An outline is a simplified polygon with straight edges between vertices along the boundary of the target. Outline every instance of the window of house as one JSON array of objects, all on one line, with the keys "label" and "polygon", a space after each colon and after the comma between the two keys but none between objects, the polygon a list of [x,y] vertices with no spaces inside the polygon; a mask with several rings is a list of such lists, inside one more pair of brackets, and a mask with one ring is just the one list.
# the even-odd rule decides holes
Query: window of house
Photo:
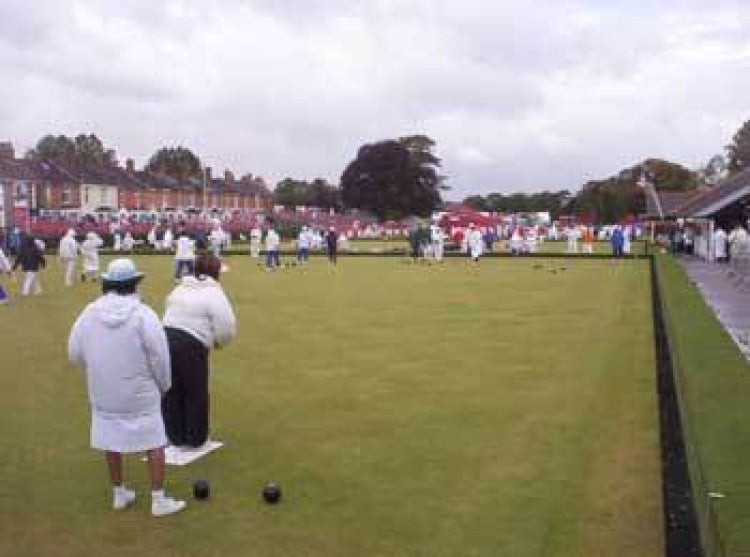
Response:
[{"label": "window of house", "polygon": [[71,187],[69,186],[63,186],[62,191],[62,204],[67,205],[71,204],[72,200],[72,194]]}]

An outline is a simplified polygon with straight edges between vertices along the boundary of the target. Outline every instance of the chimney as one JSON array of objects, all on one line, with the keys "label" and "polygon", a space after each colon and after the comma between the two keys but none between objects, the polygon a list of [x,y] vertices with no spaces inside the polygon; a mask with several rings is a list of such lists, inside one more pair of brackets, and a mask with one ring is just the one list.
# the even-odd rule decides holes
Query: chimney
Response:
[{"label": "chimney", "polygon": [[108,149],[105,153],[105,165],[115,167],[119,166],[119,163],[117,159],[116,152],[114,149]]},{"label": "chimney", "polygon": [[14,160],[15,156],[14,148],[12,142],[0,142],[0,160]]},{"label": "chimney", "polygon": [[206,185],[210,185],[211,184],[212,176],[212,169],[209,167],[205,167],[204,170],[205,183]]},{"label": "chimney", "polygon": [[233,173],[229,170],[225,170],[224,175],[224,179],[225,183],[227,186],[231,186],[234,182],[234,177]]},{"label": "chimney", "polygon": [[129,173],[134,173],[135,170],[134,165],[134,160],[131,158],[127,158],[126,161],[126,171]]}]

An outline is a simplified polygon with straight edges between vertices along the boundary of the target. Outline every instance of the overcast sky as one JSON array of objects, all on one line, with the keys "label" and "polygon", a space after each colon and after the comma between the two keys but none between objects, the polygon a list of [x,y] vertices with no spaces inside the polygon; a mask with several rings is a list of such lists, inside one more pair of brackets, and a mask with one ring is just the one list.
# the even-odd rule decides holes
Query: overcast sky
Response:
[{"label": "overcast sky", "polygon": [[45,134],[94,132],[123,159],[130,156],[141,166],[158,147],[182,145],[191,148],[217,175],[225,169],[264,176],[272,184],[286,176],[305,179],[323,177],[335,182],[361,144],[420,132],[435,138],[453,201],[472,194],[566,188],[576,191],[585,180],[608,176],[649,156],[662,157],[696,168],[720,151],[750,114],[750,1],[647,1],[311,0],[204,1],[112,0],[0,0],[0,140],[10,139],[21,154]]}]

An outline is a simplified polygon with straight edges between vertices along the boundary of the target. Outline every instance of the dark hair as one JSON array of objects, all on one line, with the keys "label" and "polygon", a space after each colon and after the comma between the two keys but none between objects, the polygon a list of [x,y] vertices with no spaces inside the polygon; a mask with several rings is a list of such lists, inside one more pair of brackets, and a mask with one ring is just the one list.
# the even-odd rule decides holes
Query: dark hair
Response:
[{"label": "dark hair", "polygon": [[105,294],[112,292],[122,296],[136,293],[138,283],[139,283],[142,277],[138,277],[129,281],[119,282],[102,280],[102,293]]},{"label": "dark hair", "polygon": [[211,277],[216,280],[219,280],[219,276],[221,268],[221,261],[215,256],[207,254],[201,254],[196,261],[195,274],[197,278],[202,275]]}]

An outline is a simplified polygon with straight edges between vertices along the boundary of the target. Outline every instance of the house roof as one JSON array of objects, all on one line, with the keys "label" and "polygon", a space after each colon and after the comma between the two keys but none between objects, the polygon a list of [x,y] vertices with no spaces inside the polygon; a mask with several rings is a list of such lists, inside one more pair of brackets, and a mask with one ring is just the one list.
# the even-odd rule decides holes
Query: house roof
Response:
[{"label": "house roof", "polygon": [[650,184],[646,186],[646,216],[661,218],[665,218],[679,216],[684,216],[681,211],[681,207],[687,203],[692,199],[702,194],[702,192],[694,191],[658,191]]},{"label": "house roof", "polygon": [[688,201],[679,208],[680,212],[685,216],[696,217],[706,217],[714,214],[735,202],[745,197],[750,195],[750,167],[741,171],[714,187],[704,191],[702,194]]},{"label": "house roof", "polygon": [[5,178],[11,178],[16,180],[35,181],[48,181],[60,183],[77,183],[78,181],[71,175],[55,165],[46,161],[35,161],[24,159],[4,159],[0,161],[0,174]]}]

